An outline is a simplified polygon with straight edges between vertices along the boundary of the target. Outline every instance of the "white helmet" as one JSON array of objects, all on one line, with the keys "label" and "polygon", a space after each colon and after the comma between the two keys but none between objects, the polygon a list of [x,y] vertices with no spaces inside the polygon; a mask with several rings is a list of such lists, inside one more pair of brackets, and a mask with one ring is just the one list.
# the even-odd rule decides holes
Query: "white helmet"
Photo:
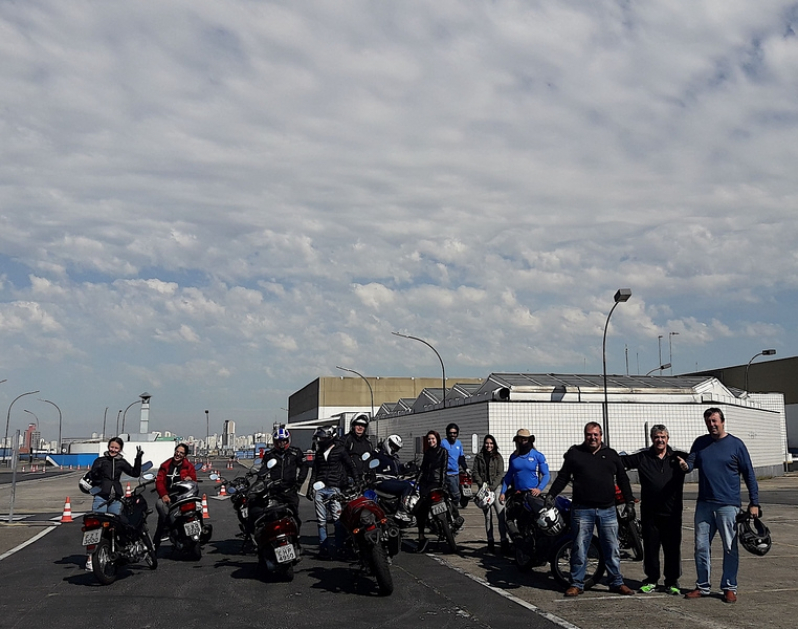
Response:
[{"label": "white helmet", "polygon": [[543,534],[550,536],[556,536],[564,530],[565,524],[561,514],[558,509],[554,507],[544,508],[540,510],[536,524]]},{"label": "white helmet", "polygon": [[391,434],[386,438],[384,442],[386,450],[388,454],[393,454],[397,452],[401,449],[403,444],[401,436],[397,434]]},{"label": "white helmet", "polygon": [[487,483],[484,483],[475,496],[474,501],[476,506],[485,511],[495,502],[495,492],[488,487]]}]

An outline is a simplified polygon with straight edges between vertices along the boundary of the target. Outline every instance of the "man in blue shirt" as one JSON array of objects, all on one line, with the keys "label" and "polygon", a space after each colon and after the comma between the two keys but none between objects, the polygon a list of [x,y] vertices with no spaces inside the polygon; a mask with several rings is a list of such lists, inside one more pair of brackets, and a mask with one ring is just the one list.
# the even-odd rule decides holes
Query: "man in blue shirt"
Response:
[{"label": "man in blue shirt", "polygon": [[446,438],[441,445],[448,453],[448,462],[446,480],[446,486],[451,497],[456,527],[459,528],[463,525],[464,520],[459,513],[459,505],[461,497],[459,479],[460,469],[467,470],[466,461],[462,444],[458,438],[459,432],[458,424],[450,423],[446,428]]},{"label": "man in blue shirt", "polygon": [[687,461],[680,461],[681,470],[688,472],[695,468],[699,469],[699,489],[695,513],[695,558],[697,577],[695,589],[685,594],[685,598],[694,599],[709,595],[711,590],[710,573],[710,549],[715,533],[719,531],[724,549],[721,585],[724,602],[735,603],[737,599],[737,576],[739,561],[736,519],[741,507],[740,494],[740,475],[742,475],[748,490],[749,498],[748,510],[752,517],[759,518],[758,486],[750,456],[743,441],[725,431],[725,418],[721,409],[713,407],[704,411],[704,419],[709,434],[699,437],[694,441]]}]

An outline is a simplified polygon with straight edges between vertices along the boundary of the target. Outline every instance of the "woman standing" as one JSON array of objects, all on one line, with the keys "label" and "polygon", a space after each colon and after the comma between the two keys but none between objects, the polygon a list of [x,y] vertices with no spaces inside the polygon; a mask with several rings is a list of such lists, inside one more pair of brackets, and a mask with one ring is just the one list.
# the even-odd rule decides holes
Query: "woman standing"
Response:
[{"label": "woman standing", "polygon": [[[495,439],[492,435],[488,434],[484,436],[482,449],[475,457],[473,472],[475,484],[479,488],[486,484],[491,491],[498,495],[501,489],[504,475],[504,460],[498,449]],[[495,553],[495,545],[493,519],[494,513],[498,524],[501,547],[502,554],[509,554],[509,542],[507,536],[507,529],[504,514],[504,505],[500,500],[495,500],[485,511],[485,524],[488,544],[487,548],[489,553]]]},{"label": "woman standing", "polygon": [[132,477],[138,477],[141,473],[141,463],[143,455],[142,447],[138,447],[133,467],[121,455],[124,443],[120,437],[114,437],[109,440],[107,453],[95,460],[90,471],[90,477],[94,486],[100,486],[100,492],[94,496],[92,510],[98,512],[107,512],[117,515],[121,513],[122,503],[117,500],[124,495],[119,477],[124,473]]},{"label": "woman standing", "polygon": [[418,480],[420,498],[416,511],[418,527],[418,544],[416,552],[421,553],[425,552],[428,544],[425,532],[430,506],[427,496],[430,490],[444,487],[449,456],[447,452],[441,445],[441,439],[438,432],[430,429],[425,438],[425,450],[420,469]]}]

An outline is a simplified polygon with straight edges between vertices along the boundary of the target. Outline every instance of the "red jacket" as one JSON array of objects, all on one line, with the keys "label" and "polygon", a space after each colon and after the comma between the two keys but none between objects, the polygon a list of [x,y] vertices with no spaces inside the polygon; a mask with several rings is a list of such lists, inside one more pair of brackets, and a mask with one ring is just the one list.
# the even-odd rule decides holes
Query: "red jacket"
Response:
[{"label": "red jacket", "polygon": [[[155,482],[157,494],[161,497],[168,495],[167,482],[167,476],[169,468],[174,458],[170,458],[160,465]],[[188,477],[195,481],[197,480],[196,472],[194,466],[185,458],[181,462],[180,471],[180,479],[183,480]]]}]

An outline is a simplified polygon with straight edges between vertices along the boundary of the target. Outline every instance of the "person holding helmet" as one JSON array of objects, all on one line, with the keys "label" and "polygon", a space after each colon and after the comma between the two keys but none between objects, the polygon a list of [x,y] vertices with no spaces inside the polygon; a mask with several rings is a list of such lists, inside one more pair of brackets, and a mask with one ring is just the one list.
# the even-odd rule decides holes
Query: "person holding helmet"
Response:
[{"label": "person holding helmet", "polygon": [[175,447],[173,456],[162,463],[159,468],[154,486],[159,497],[155,504],[158,515],[158,520],[154,537],[154,545],[156,549],[160,546],[170,507],[170,500],[169,492],[173,484],[187,478],[197,481],[196,471],[194,466],[187,459],[189,448],[185,443],[179,443]]},{"label": "person holding helmet", "polygon": [[[319,427],[315,432],[313,437],[316,449],[307,496],[309,500],[313,500],[318,524],[319,546],[319,558],[328,559],[333,555],[327,533],[328,504],[332,511],[330,515],[335,527],[337,547],[342,548],[345,532],[339,520],[341,511],[340,501],[336,500],[341,494],[341,490],[348,487],[350,477],[359,483],[360,475],[344,445],[336,441],[336,430],[331,427]],[[313,485],[320,480],[326,486],[318,491],[313,490]]]},{"label": "person holding helmet", "polygon": [[365,463],[362,459],[362,455],[367,452],[373,455],[375,451],[368,435],[369,416],[364,413],[360,413],[353,418],[350,424],[350,430],[343,440],[343,444],[353,463],[359,474],[361,475],[365,467]]},{"label": "person holding helmet", "polygon": [[[474,481],[477,487],[487,486],[488,490],[495,494],[500,493],[505,470],[503,457],[499,452],[495,438],[488,433],[483,439],[482,449],[476,456],[474,461],[473,474]],[[493,520],[495,514],[497,522],[501,546],[501,552],[505,554],[509,553],[509,542],[507,536],[507,529],[504,511],[504,501],[496,500],[494,494],[494,500],[484,509],[487,540],[487,549],[489,553],[495,553],[495,544]]]},{"label": "person holding helmet", "polygon": [[686,474],[697,468],[699,472],[699,484],[694,519],[694,530],[695,540],[694,551],[697,577],[695,589],[685,594],[685,598],[695,599],[710,595],[711,590],[710,571],[711,543],[716,533],[720,533],[724,551],[721,584],[722,598],[725,603],[735,603],[737,599],[737,576],[739,565],[738,539],[736,521],[741,506],[740,495],[742,475],[748,490],[749,502],[747,512],[753,519],[760,516],[758,485],[749,453],[742,440],[726,431],[724,414],[720,408],[713,407],[705,410],[703,416],[708,432],[694,441],[687,461],[680,459],[680,467]]},{"label": "person holding helmet", "polygon": [[[278,497],[280,501],[290,506],[294,514],[298,531],[301,527],[301,520],[299,514],[299,501],[298,492],[307,478],[309,471],[308,463],[304,452],[290,443],[291,437],[290,433],[284,426],[275,430],[272,435],[272,448],[264,454],[258,476],[265,481],[277,481],[279,485]],[[267,463],[274,459],[277,464],[269,468]]]},{"label": "person holding helmet", "polygon": [[446,438],[440,445],[448,454],[448,462],[445,481],[445,485],[451,497],[451,504],[456,523],[458,529],[463,526],[464,521],[459,512],[459,506],[461,497],[460,486],[460,471],[468,472],[464,451],[461,441],[458,439],[459,433],[459,426],[455,423],[450,423],[446,428]]}]

